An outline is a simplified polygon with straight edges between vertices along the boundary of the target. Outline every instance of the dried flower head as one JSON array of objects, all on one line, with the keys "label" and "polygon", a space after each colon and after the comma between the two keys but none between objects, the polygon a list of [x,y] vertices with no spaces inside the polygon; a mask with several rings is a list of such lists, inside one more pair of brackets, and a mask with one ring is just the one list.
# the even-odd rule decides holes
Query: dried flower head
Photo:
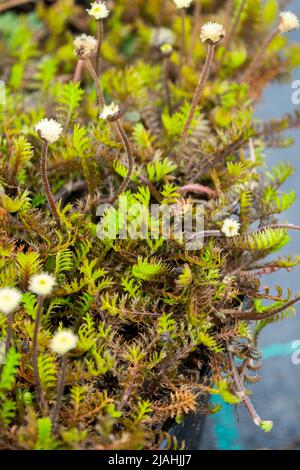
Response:
[{"label": "dried flower head", "polygon": [[222,229],[221,227],[222,234],[223,232],[226,237],[233,237],[238,235],[239,233],[240,223],[234,219],[228,218],[223,221]]},{"label": "dried flower head", "polygon": [[87,11],[89,15],[94,17],[96,20],[100,20],[108,17],[109,13],[110,13],[109,10],[104,2],[100,2],[94,1],[96,2],[91,3],[90,9],[87,9]]},{"label": "dried flower head", "polygon": [[225,36],[226,32],[224,28],[221,24],[213,22],[207,22],[202,26],[200,34],[200,38],[203,43],[209,42],[210,43],[216,44],[220,42]]},{"label": "dried flower head", "polygon": [[187,8],[190,6],[193,0],[173,0],[175,4],[178,9]]},{"label": "dried flower head", "polygon": [[41,296],[46,296],[50,294],[51,293],[56,282],[54,276],[51,275],[45,272],[42,273],[33,275],[30,279],[29,284],[29,290],[34,293]]},{"label": "dried flower head", "polygon": [[110,105],[106,106],[104,106],[102,111],[99,117],[102,119],[107,120],[115,120],[119,118],[120,116],[120,109],[118,105],[112,102]]},{"label": "dried flower head", "polygon": [[97,39],[94,37],[89,35],[83,34],[74,39],[75,54],[81,58],[87,57],[88,56],[93,52],[94,52],[97,47]]},{"label": "dried flower head", "polygon": [[163,55],[167,56],[167,57],[171,55],[173,51],[173,48],[171,44],[165,43],[160,47],[160,51],[161,51]]},{"label": "dried flower head", "polygon": [[0,311],[5,314],[8,315],[17,309],[21,300],[22,295],[21,292],[14,288],[5,287],[0,289]]},{"label": "dried flower head", "polygon": [[53,119],[49,119],[45,118],[40,121],[35,125],[35,129],[42,139],[46,140],[49,143],[53,143],[58,140],[63,130],[62,126],[57,121]]},{"label": "dried flower head", "polygon": [[279,16],[279,23],[278,27],[280,32],[285,33],[299,28],[299,26],[300,26],[298,17],[293,13],[289,11],[285,11],[287,12],[281,12]]},{"label": "dried flower head", "polygon": [[50,347],[55,354],[63,355],[65,354],[76,347],[78,340],[78,338],[71,330],[67,329],[63,329],[63,330],[56,332],[53,337],[51,341]]}]

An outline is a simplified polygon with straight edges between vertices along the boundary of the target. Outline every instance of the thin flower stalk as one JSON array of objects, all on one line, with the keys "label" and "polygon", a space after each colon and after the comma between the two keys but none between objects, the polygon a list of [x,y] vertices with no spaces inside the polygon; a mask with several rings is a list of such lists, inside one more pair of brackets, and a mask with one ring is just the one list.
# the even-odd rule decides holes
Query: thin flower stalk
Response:
[{"label": "thin flower stalk", "polygon": [[12,342],[13,332],[13,328],[14,314],[12,311],[7,317],[7,333],[5,345],[5,348],[6,354],[10,348]]},{"label": "thin flower stalk", "polygon": [[38,303],[35,321],[34,326],[33,338],[32,347],[32,360],[34,376],[35,386],[36,393],[38,402],[42,411],[45,407],[45,403],[41,385],[38,367],[38,337],[41,319],[45,297],[40,295],[38,298]]},{"label": "thin flower stalk", "polygon": [[186,13],[185,8],[183,8],[180,10],[181,18],[181,35],[180,54],[180,68],[181,70],[185,62],[186,48],[186,38],[185,25]]},{"label": "thin flower stalk", "polygon": [[57,424],[57,420],[59,416],[61,408],[62,401],[65,384],[67,371],[68,359],[67,355],[63,355],[62,357],[60,370],[59,374],[58,381],[56,396],[56,402],[54,408],[52,412],[51,419],[53,430],[55,431]]},{"label": "thin flower stalk", "polygon": [[77,62],[74,73],[72,81],[74,82],[72,83],[76,83],[81,81],[82,73],[84,65],[84,63],[83,61],[79,59]]},{"label": "thin flower stalk", "polygon": [[233,0],[229,0],[226,7],[226,27],[229,31],[224,40],[223,48],[216,69],[217,74],[220,70],[223,63],[224,55],[233,37],[234,37],[239,26],[242,14],[246,5],[247,0],[242,0],[235,15],[234,16],[234,20],[231,28],[229,28],[229,24],[232,12],[233,6]]},{"label": "thin flower stalk", "polygon": [[96,52],[96,70],[98,77],[100,74],[101,61],[100,54],[103,42],[104,34],[104,24],[102,20],[98,20],[97,23],[97,40],[98,40]]},{"label": "thin flower stalk", "polygon": [[171,97],[169,85],[169,59],[168,57],[164,57],[163,62],[163,84],[166,102],[168,109],[168,111],[170,115],[172,114],[172,110]]},{"label": "thin flower stalk", "polygon": [[53,216],[58,227],[60,227],[61,224],[59,216],[57,210],[54,198],[52,193],[47,174],[47,163],[48,149],[49,145],[47,141],[43,141],[42,148],[42,153],[40,163],[40,173],[44,188],[47,200],[49,204],[50,210]]},{"label": "thin flower stalk", "polygon": [[103,108],[105,104],[105,101],[102,89],[101,83],[89,58],[87,56],[84,61],[84,64],[88,70],[90,74],[93,79],[95,85],[97,96],[97,98],[99,109]]},{"label": "thin flower stalk", "polygon": [[123,127],[120,119],[113,122],[113,126],[120,138],[124,146],[126,152],[128,165],[127,169],[127,173],[121,185],[115,195],[111,198],[110,203],[113,204],[118,198],[126,189],[130,182],[134,166],[134,160],[131,145],[125,131]]},{"label": "thin flower stalk", "polygon": [[188,59],[190,63],[192,60],[192,56],[195,46],[197,40],[200,32],[201,24],[201,0],[196,0],[195,3],[193,18],[194,19],[193,23],[193,27],[191,35],[191,41],[188,54]]},{"label": "thin flower stalk", "polygon": [[271,43],[279,33],[279,26],[277,26],[277,28],[266,37],[261,46],[256,53],[253,58],[247,69],[245,71],[240,80],[240,82],[250,82],[253,78],[254,73],[257,72],[260,66],[264,56],[266,50]]},{"label": "thin flower stalk", "polygon": [[182,157],[184,154],[186,142],[188,135],[195,113],[203,92],[205,86],[209,76],[214,56],[215,48],[215,44],[209,43],[207,53],[205,64],[199,80],[194,94],[190,111],[186,121],[184,127],[181,137],[179,148],[179,155]]}]

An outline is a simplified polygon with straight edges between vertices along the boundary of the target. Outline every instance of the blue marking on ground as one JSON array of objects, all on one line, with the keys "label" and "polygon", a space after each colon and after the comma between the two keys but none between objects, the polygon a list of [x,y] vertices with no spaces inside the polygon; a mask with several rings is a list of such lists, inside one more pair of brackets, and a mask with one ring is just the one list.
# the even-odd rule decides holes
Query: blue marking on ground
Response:
[{"label": "blue marking on ground", "polygon": [[[212,405],[222,404],[222,410],[211,416],[213,432],[214,433],[216,448],[224,450],[242,450],[243,447],[234,409],[234,406],[226,403],[218,396],[212,394],[211,401]],[[289,356],[293,353],[292,342],[283,344],[277,343],[262,348],[261,351],[263,360],[279,357]]]}]

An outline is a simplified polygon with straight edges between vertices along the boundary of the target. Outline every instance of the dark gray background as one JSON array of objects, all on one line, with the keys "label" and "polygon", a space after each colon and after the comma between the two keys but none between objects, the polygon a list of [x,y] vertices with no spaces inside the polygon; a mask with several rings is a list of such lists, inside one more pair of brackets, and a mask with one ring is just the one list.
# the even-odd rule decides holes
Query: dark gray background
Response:
[{"label": "dark gray background", "polygon": [[[203,437],[202,448],[235,449],[255,449],[262,448],[281,449],[290,447],[297,448],[297,441],[300,437],[300,365],[293,365],[291,359],[292,349],[291,345],[294,340],[300,340],[300,305],[297,305],[297,318],[283,321],[267,328],[261,335],[260,342],[264,355],[264,362],[260,373],[262,377],[259,383],[254,386],[252,399],[258,412],[262,418],[274,421],[274,427],[271,433],[264,433],[252,423],[242,406],[238,407],[237,414],[231,406],[224,406],[223,411],[207,419]],[[287,135],[294,138],[296,144],[286,149],[270,149],[267,153],[269,166],[273,166],[279,161],[289,161],[295,169],[295,174],[288,180],[284,186],[285,191],[295,190],[297,194],[297,199],[293,207],[287,212],[281,215],[281,220],[300,225],[300,190],[299,186],[300,174],[300,130],[287,131]],[[292,92],[291,82],[281,85],[273,85],[268,88],[256,113],[257,117],[264,119],[276,118],[289,111],[300,109],[300,105],[294,105],[291,100]],[[300,289],[299,279],[300,267],[294,269],[292,273],[281,271],[266,277],[261,281],[267,285],[274,286],[279,283],[283,288],[290,287],[295,295]],[[290,244],[282,250],[282,253],[300,254],[300,232],[291,232],[292,240]],[[293,0],[287,8],[300,16],[300,0]],[[289,40],[300,42],[300,30],[289,33]],[[294,74],[294,80],[300,80],[300,68]]]}]

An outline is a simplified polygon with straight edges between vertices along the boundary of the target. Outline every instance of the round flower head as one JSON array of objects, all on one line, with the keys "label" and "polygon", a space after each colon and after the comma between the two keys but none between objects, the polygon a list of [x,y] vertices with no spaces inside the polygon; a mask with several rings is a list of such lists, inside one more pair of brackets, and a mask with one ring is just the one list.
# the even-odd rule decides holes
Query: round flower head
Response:
[{"label": "round flower head", "polygon": [[161,28],[153,28],[150,42],[152,46],[157,47],[159,47],[166,43],[171,44],[169,45],[174,45],[176,39],[176,35],[175,34],[171,29],[163,27],[159,27]]},{"label": "round flower head", "polygon": [[29,290],[34,293],[41,296],[45,296],[49,295],[52,291],[54,286],[55,286],[55,278],[51,275],[45,272],[42,273],[33,275],[30,279],[29,284]]},{"label": "round flower head", "polygon": [[39,134],[41,138],[49,143],[53,143],[58,140],[63,130],[62,126],[56,121],[53,119],[49,119],[45,118],[40,121],[35,125],[35,129],[38,134]]},{"label": "round flower head", "polygon": [[75,38],[73,43],[75,48],[75,54],[79,56],[81,58],[85,58],[83,57],[88,56],[95,50],[97,46],[97,39],[94,37],[89,35],[83,34]]},{"label": "round flower head", "polygon": [[1,288],[0,291],[0,311],[5,314],[7,315],[11,313],[17,309],[19,305],[22,295],[17,289],[13,288],[5,287],[7,288]]},{"label": "round flower head", "polygon": [[173,0],[175,4],[178,9],[187,8],[190,6],[193,0]]},{"label": "round flower head", "polygon": [[208,22],[203,25],[200,32],[200,38],[203,43],[209,42],[215,44],[220,42],[225,36],[226,32],[224,28],[221,24],[212,22]]},{"label": "round flower head", "polygon": [[109,104],[111,105],[105,106],[104,105],[102,112],[99,117],[102,119],[109,120],[113,120],[111,121],[118,119],[120,116],[120,110],[119,106],[113,103]]},{"label": "round flower head", "polygon": [[172,45],[171,45],[167,43],[163,44],[160,48],[160,52],[161,51],[163,55],[169,57],[172,53],[173,49]]},{"label": "round flower head", "polygon": [[289,11],[285,11],[287,12],[281,12],[279,16],[279,30],[280,32],[285,33],[299,28],[299,26],[300,26],[298,17],[293,13]]},{"label": "round flower head", "polygon": [[50,347],[54,353],[61,355],[65,354],[76,347],[78,340],[77,336],[73,334],[72,330],[65,329],[55,333],[51,341],[50,346]]},{"label": "round flower head", "polygon": [[96,2],[91,3],[90,9],[87,9],[87,11],[89,15],[94,17],[97,20],[103,19],[107,17],[108,17],[109,13],[110,13],[107,7],[104,2],[100,2],[94,1]]},{"label": "round flower head", "polygon": [[221,230],[227,238],[228,237],[233,237],[238,235],[239,233],[240,224],[236,220],[228,218],[224,220]]}]

